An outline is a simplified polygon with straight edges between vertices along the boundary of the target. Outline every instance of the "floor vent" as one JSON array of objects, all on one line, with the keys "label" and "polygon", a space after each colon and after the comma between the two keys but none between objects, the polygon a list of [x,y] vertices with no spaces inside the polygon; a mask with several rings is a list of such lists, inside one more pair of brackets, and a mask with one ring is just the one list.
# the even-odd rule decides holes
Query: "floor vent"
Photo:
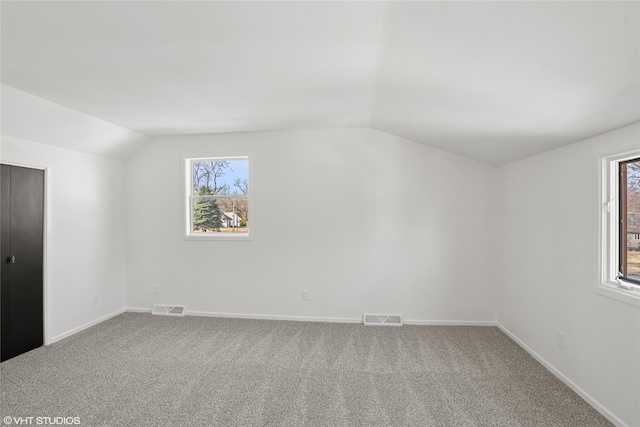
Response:
[{"label": "floor vent", "polygon": [[364,314],[364,325],[392,326],[402,326],[402,315],[392,315],[370,314]]},{"label": "floor vent", "polygon": [[185,306],[177,306],[159,305],[157,304],[153,306],[152,313],[153,315],[176,316],[185,316]]}]

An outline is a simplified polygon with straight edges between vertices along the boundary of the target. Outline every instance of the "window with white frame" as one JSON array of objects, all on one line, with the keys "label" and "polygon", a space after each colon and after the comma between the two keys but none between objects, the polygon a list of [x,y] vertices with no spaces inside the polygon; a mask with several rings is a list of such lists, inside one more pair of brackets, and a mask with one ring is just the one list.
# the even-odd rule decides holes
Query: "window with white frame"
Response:
[{"label": "window with white frame", "polygon": [[232,157],[184,158],[185,174],[185,237],[199,239],[245,239],[250,237],[249,166],[249,156],[236,156]]},{"label": "window with white frame", "polygon": [[602,157],[602,191],[601,236],[600,253],[601,257],[599,290],[610,295],[640,306],[640,149],[628,152]]}]

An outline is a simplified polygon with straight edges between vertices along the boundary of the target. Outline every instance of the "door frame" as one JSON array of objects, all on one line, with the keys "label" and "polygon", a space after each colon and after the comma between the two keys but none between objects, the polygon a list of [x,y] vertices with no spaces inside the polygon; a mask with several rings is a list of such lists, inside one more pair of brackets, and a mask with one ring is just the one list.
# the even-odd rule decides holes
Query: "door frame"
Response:
[{"label": "door frame", "polygon": [[49,164],[25,158],[12,156],[3,155],[0,159],[0,164],[42,170],[44,173],[44,188],[43,213],[44,217],[43,224],[43,315],[44,323],[43,327],[44,333],[44,345],[51,345],[51,335],[50,331],[51,325],[51,311],[50,306],[52,299],[49,294],[50,290],[50,278],[49,259],[48,255],[50,251],[51,208],[50,200],[52,180],[52,168]]}]

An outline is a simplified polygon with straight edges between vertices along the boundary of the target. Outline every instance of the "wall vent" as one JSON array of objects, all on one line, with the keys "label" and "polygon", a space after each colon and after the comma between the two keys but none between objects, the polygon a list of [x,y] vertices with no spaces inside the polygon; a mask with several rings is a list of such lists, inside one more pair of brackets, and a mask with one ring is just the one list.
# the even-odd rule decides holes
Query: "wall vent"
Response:
[{"label": "wall vent", "polygon": [[364,325],[390,326],[402,326],[402,315],[374,314],[364,314]]},{"label": "wall vent", "polygon": [[153,306],[152,313],[153,315],[176,316],[185,316],[185,306],[177,306],[161,305],[157,304]]}]

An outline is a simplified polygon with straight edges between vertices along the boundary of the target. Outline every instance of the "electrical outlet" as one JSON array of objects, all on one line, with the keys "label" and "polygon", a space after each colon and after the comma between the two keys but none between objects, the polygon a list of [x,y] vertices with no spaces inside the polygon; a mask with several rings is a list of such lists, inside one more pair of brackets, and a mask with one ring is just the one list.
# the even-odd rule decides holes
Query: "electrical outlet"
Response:
[{"label": "electrical outlet", "polygon": [[309,291],[307,290],[303,290],[302,293],[302,300],[305,301],[309,301]]},{"label": "electrical outlet", "polygon": [[563,349],[565,348],[565,333],[559,330],[557,332],[557,346]]},{"label": "electrical outlet", "polygon": [[94,293],[93,296],[93,304],[98,304],[100,302],[99,295],[98,293]]},{"label": "electrical outlet", "polygon": [[154,286],[154,290],[155,294],[160,294],[160,286],[159,284],[155,284]]}]

